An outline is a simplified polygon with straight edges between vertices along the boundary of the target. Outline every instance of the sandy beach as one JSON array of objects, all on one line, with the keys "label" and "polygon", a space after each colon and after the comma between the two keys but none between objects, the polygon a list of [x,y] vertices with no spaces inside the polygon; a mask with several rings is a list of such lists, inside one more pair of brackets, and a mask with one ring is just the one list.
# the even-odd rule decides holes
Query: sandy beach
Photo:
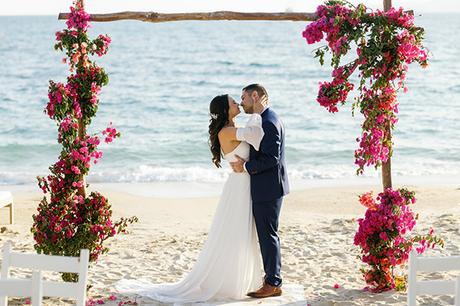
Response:
[{"label": "sandy beach", "polygon": [[[296,190],[286,197],[281,215],[282,271],[285,286],[303,286],[304,299],[294,303],[292,295],[288,292],[283,298],[273,298],[269,300],[248,300],[230,305],[298,305],[302,304],[319,305],[406,305],[406,293],[390,292],[374,294],[361,290],[366,286],[358,269],[363,266],[357,257],[359,249],[353,245],[353,239],[357,226],[356,219],[362,216],[365,210],[357,200],[358,195],[369,190],[379,191],[379,185],[344,185],[303,187]],[[122,278],[144,278],[156,283],[177,281],[191,268],[206,237],[219,197],[182,197],[179,189],[176,197],[135,196],[137,185],[93,184],[90,189],[98,190],[109,197],[115,218],[137,215],[140,222],[131,226],[129,234],[119,235],[107,242],[110,252],[89,268],[89,282],[92,286],[89,292],[89,298],[104,300],[107,305],[117,305],[121,301],[137,301],[139,305],[158,305],[153,301],[118,294],[114,287],[115,283]],[[439,236],[446,240],[445,249],[428,250],[427,255],[460,255],[460,183],[439,181],[405,185],[415,191],[418,202],[412,207],[415,212],[421,214],[415,231],[423,233],[433,226]],[[42,195],[31,186],[2,186],[0,190],[12,190],[15,201],[15,225],[7,225],[7,209],[0,210],[0,221],[1,225],[0,244],[10,241],[15,251],[33,252],[33,241],[30,229],[33,214]],[[422,297],[418,300],[423,305],[448,305],[454,298],[447,296]],[[66,305],[71,303],[63,300],[45,299],[46,305]],[[13,270],[11,275],[28,276],[29,271]],[[430,278],[454,276],[449,273],[426,276]],[[24,300],[15,299],[12,305],[24,305]],[[107,301],[111,293],[116,297],[116,301]],[[58,275],[44,274],[51,279],[58,279]],[[334,288],[335,283],[339,285],[338,289]]]}]

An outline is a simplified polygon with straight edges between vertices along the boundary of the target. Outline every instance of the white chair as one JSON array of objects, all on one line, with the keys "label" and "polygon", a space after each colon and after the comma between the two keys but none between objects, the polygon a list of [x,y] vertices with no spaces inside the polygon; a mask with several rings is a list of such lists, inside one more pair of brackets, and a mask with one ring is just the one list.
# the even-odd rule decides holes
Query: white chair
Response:
[{"label": "white chair", "polygon": [[[73,273],[78,273],[78,282],[64,282],[42,281],[43,296],[52,297],[57,297],[75,299],[77,306],[85,306],[89,256],[89,251],[85,249],[80,251],[80,257],[70,257],[35,254],[26,254],[11,252],[11,247],[8,242],[3,248],[3,259],[0,280],[8,280],[10,267],[24,268],[42,271],[49,271]],[[7,297],[0,291],[0,306],[7,306]],[[17,285],[27,284],[30,280],[15,280]]]},{"label": "white chair", "polygon": [[456,280],[435,280],[417,281],[417,272],[435,272],[460,270],[460,256],[440,257],[418,257],[415,249],[413,249],[409,257],[408,293],[407,298],[407,306],[416,306],[416,296],[421,294],[434,295],[454,295],[455,306],[460,306],[460,276],[458,276]]},{"label": "white chair", "polygon": [[10,224],[13,224],[14,217],[13,212],[13,197],[10,191],[0,191],[0,208],[7,207],[9,207],[10,215]]},{"label": "white chair", "polygon": [[21,279],[0,279],[0,296],[5,296],[0,303],[2,305],[7,305],[6,296],[12,296],[31,297],[32,306],[42,306],[42,275],[41,271],[34,271],[32,275],[32,279],[25,280]]}]

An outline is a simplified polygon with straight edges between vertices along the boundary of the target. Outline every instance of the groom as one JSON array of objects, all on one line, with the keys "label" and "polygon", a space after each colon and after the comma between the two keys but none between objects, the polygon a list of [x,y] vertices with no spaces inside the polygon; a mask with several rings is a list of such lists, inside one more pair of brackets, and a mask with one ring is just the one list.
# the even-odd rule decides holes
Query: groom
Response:
[{"label": "groom", "polygon": [[[280,243],[278,232],[279,217],[283,196],[289,193],[289,186],[285,161],[284,144],[285,137],[283,125],[278,116],[269,106],[268,102],[261,113],[264,136],[261,142],[259,151],[256,151],[251,145],[249,161],[247,162],[238,157],[238,161],[231,163],[234,172],[249,172],[251,179],[251,191],[253,210],[265,272],[264,283],[258,291],[248,293],[248,297],[261,298],[282,295],[281,287],[282,281],[280,273],[281,266]],[[264,97],[268,99],[268,95],[264,87],[258,84],[251,84],[242,89],[241,105],[246,113],[250,114],[254,113],[254,104],[259,103]]]}]

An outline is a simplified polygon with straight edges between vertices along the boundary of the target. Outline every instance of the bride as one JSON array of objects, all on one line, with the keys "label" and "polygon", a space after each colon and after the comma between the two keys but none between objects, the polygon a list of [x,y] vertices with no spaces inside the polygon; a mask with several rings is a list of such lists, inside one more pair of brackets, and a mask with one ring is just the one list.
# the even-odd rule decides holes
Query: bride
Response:
[{"label": "bride", "polygon": [[[128,280],[124,279],[118,282],[116,286],[120,293],[133,293],[165,303],[183,303],[202,302],[211,300],[240,299],[244,298],[248,292],[257,289],[262,279],[262,266],[256,231],[252,211],[250,188],[250,177],[248,173],[239,173],[231,172],[224,186],[207,239],[191,271],[180,282],[165,284],[153,284],[145,280]],[[231,97],[227,95],[221,95],[214,98],[210,104],[209,144],[212,155],[212,160],[216,167],[221,167],[222,157],[228,162],[236,161],[237,156],[247,160],[249,156],[250,144],[257,150],[264,135],[260,114],[267,102],[266,98],[254,103],[254,112],[249,119],[245,127],[235,128],[235,117],[240,113],[239,104]]]}]

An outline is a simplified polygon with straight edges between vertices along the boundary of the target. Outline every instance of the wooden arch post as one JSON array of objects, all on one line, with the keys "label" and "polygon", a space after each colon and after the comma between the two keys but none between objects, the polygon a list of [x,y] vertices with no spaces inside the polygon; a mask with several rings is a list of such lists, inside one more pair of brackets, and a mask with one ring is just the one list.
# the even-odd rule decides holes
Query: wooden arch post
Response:
[{"label": "wooden arch post", "polygon": [[[79,141],[83,140],[86,135],[86,126],[81,117],[78,121],[78,138],[81,140]],[[83,174],[81,174],[81,181],[83,182],[83,186],[79,188],[77,194],[83,197],[84,198],[86,198],[86,176]],[[84,0],[80,0],[82,6],[84,9]]]},{"label": "wooden arch post", "polygon": [[[387,161],[382,164],[382,179],[383,189],[392,188],[392,184],[391,165],[391,156],[389,156]],[[390,0],[384,0],[383,4],[384,6],[384,11],[388,11],[391,7],[392,5],[392,1]],[[388,136],[389,141],[392,141],[392,138],[390,122],[388,122],[385,133],[389,135]]]}]

